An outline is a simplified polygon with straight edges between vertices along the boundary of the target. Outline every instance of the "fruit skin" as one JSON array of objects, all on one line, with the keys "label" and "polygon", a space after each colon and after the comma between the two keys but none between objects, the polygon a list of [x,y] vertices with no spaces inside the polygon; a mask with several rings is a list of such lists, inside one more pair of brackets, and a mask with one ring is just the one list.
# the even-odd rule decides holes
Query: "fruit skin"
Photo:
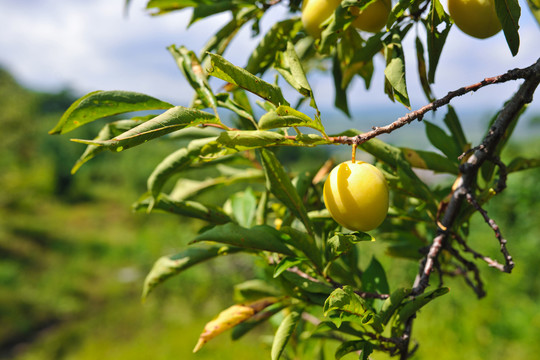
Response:
[{"label": "fruit skin", "polygon": [[323,194],[325,205],[333,218],[341,225],[351,230],[358,231],[367,231],[372,230],[379,226],[385,218],[389,208],[389,192],[386,180],[381,172],[371,164],[360,161],[347,161],[336,166],[330,173],[324,184]]},{"label": "fruit skin", "polygon": [[[341,2],[341,0],[310,0],[303,2],[302,9],[302,22],[306,31],[313,37],[319,37],[321,33],[320,25],[332,15]],[[377,32],[386,24],[388,16],[391,10],[391,0],[378,0],[370,5],[360,13],[357,7],[351,7],[351,14],[358,17],[352,22],[353,26],[361,30],[371,32]]]},{"label": "fruit skin", "polygon": [[375,33],[379,31],[385,26],[392,7],[391,0],[378,0],[367,7],[363,11],[359,12],[357,7],[351,7],[351,14],[358,17],[352,22],[352,25],[361,30],[369,32]]},{"label": "fruit skin", "polygon": [[320,25],[332,15],[341,2],[341,0],[311,0],[307,1],[304,1],[302,8],[302,15],[301,19],[305,29],[311,36],[315,37],[319,37],[321,33]]},{"label": "fruit skin", "polygon": [[493,36],[503,28],[497,16],[495,8],[494,0],[448,0],[448,9],[450,14],[458,28],[467,34],[475,38],[484,39]]}]

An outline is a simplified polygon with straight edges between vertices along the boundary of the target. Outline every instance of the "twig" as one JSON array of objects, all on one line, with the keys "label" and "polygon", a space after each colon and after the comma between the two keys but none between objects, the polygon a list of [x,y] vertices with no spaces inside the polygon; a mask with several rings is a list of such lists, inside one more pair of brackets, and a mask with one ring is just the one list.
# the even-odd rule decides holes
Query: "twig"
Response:
[{"label": "twig", "polygon": [[506,264],[503,266],[502,271],[510,273],[514,266],[514,262],[506,247],[507,241],[502,235],[499,227],[494,220],[489,217],[486,210],[481,207],[478,203],[475,198],[471,193],[467,193],[466,196],[467,201],[482,215],[486,223],[491,227],[494,232],[496,237],[500,244],[500,249],[505,259]]},{"label": "twig", "polygon": [[[448,245],[447,249],[453,256],[456,259],[465,266],[466,270],[463,274],[464,278],[467,283],[473,290],[477,294],[478,298],[483,298],[486,294],[484,288],[483,283],[480,277],[480,273],[478,268],[476,264],[466,259],[460,254],[458,250]],[[469,271],[473,272],[476,285],[468,278],[467,273]]]},{"label": "twig", "polygon": [[504,265],[501,264],[497,261],[487,256],[481,254],[470,247],[467,244],[464,239],[459,236],[458,234],[454,233],[452,235],[455,240],[461,245],[464,251],[472,254],[475,259],[480,259],[487,263],[489,267],[493,267],[503,272],[504,272]]},{"label": "twig", "polygon": [[417,119],[421,121],[426,113],[437,109],[450,103],[453,98],[464,95],[470,92],[474,92],[485,86],[520,79],[526,79],[531,78],[533,74],[538,71],[538,62],[524,69],[513,69],[504,74],[488,78],[474,84],[460,88],[454,91],[450,91],[447,95],[430,103],[415,111],[409,113],[388,125],[380,127],[374,127],[371,131],[351,137],[347,136],[340,136],[331,138],[333,142],[352,145],[353,143],[359,145],[384,133],[389,133],[410,123]]},{"label": "twig", "polygon": [[456,218],[466,194],[471,193],[471,189],[475,186],[477,175],[483,163],[491,157],[499,143],[502,139],[506,130],[523,107],[532,101],[532,96],[537,87],[540,82],[540,58],[535,64],[525,69],[519,70],[513,70],[500,77],[507,78],[509,74],[517,72],[521,74],[525,73],[526,79],[519,89],[509,102],[503,108],[482,142],[483,148],[477,150],[468,158],[467,162],[460,166],[460,171],[462,175],[457,187],[451,195],[448,205],[441,223],[447,230],[439,228],[425,260],[425,264],[415,282],[413,294],[417,295],[422,293],[429,284],[429,276],[433,269],[433,263],[447,238]]},{"label": "twig", "polygon": [[[447,102],[452,98],[459,95],[459,92],[465,93],[469,91],[474,91],[487,84],[505,81],[512,79],[523,77],[525,80],[513,97],[503,108],[482,142],[482,149],[478,148],[460,167],[461,179],[456,182],[456,186],[450,195],[450,199],[441,222],[443,226],[439,226],[427,256],[420,261],[420,270],[415,279],[412,293],[414,297],[423,293],[429,284],[429,279],[434,264],[450,233],[466,195],[471,194],[476,185],[477,175],[483,163],[493,157],[497,146],[503,138],[505,132],[524,106],[532,101],[533,95],[540,82],[540,58],[535,64],[525,69],[512,70],[505,74],[491,79],[498,79],[498,81],[477,84],[461,89],[469,89],[450,93],[446,96]],[[412,329],[413,316],[408,320],[403,337],[406,346],[400,350],[400,359],[405,360],[409,358],[408,348]],[[419,110],[409,117],[402,120],[399,119],[387,129],[393,131],[392,127],[400,127],[415,119],[411,118],[417,113],[419,118],[426,112],[435,108],[434,104],[442,100],[436,100],[435,102]],[[503,253],[507,262],[505,267],[514,266],[506,251],[506,240],[502,241],[502,235],[499,239]],[[374,130],[373,132],[367,133],[359,141],[373,137],[386,131]]]}]

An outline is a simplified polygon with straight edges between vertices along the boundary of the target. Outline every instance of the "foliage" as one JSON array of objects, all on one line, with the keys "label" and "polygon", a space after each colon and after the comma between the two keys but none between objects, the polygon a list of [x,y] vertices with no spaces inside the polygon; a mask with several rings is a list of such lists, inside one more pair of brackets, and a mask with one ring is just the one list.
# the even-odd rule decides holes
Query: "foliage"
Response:
[{"label": "foliage", "polygon": [[[449,291],[441,282],[446,274],[461,275],[479,297],[486,295],[476,264],[463,256],[466,252],[507,273],[514,265],[498,226],[489,217],[482,206],[505,188],[508,171],[518,171],[538,164],[537,159],[517,159],[508,168],[498,159],[521,113],[540,80],[539,65],[518,69],[448,95],[384,127],[362,135],[357,129],[328,135],[306,74],[314,65],[331,60],[336,92],[336,107],[349,114],[346,95],[351,79],[358,74],[369,88],[375,57],[382,52],[386,61],[384,90],[389,98],[410,108],[402,41],[413,28],[426,27],[426,40],[416,40],[418,59],[427,58],[427,68],[419,71],[427,99],[434,98],[428,85],[434,82],[437,65],[453,22],[437,0],[416,2],[400,1],[391,11],[385,31],[366,36],[351,27],[350,6],[365,6],[368,2],[344,0],[327,22],[318,40],[304,34],[299,18],[293,17],[276,23],[251,54],[245,67],[236,66],[221,56],[237,31],[251,21],[255,31],[267,9],[279,2],[246,1],[183,1],[151,0],[146,6],[157,14],[193,7],[192,22],[229,10],[233,19],[215,34],[199,56],[184,47],[171,46],[169,50],[196,94],[189,107],[171,105],[146,95],[129,92],[95,92],[75,101],[50,133],[65,133],[104,116],[165,108],[166,112],[107,123],[95,139],[74,139],[88,146],[73,170],[103,150],[121,152],[163,137],[181,147],[162,161],[148,178],[147,191],[135,205],[136,210],[169,212],[206,221],[185,251],[157,261],[147,279],[143,297],[161,282],[201,262],[235,253],[256,258],[262,269],[255,280],[237,286],[237,301],[246,304],[230,306],[206,327],[195,350],[220,332],[233,327],[244,332],[280,313],[285,316],[277,328],[271,352],[272,359],[291,357],[324,340],[339,341],[336,358],[358,351],[364,359],[374,351],[409,358],[412,321],[422,308]],[[373,156],[392,189],[391,213],[374,235],[342,229],[328,214],[321,200],[322,184],[331,167],[325,159],[313,160],[307,173],[290,173],[276,154],[276,147],[309,147],[346,144],[357,146]],[[454,109],[448,106],[443,127],[425,121],[426,136],[438,152],[395,147],[373,137],[392,131],[450,102],[452,98],[494,83],[526,78],[525,84],[494,119],[479,147],[469,143]],[[421,259],[422,270],[413,286],[401,287],[394,284],[376,256],[367,267],[360,268],[358,258],[373,238],[389,241],[388,253],[396,258]],[[480,254],[468,244],[469,224],[474,213],[480,213],[495,233],[503,255],[503,263]],[[497,10],[510,51],[516,55],[519,45],[517,2],[513,2],[509,13]],[[286,98],[280,87],[262,78],[271,67],[299,93],[296,99]],[[455,176],[455,183],[428,184],[412,169],[418,168]],[[233,183],[242,183],[245,187],[223,199],[219,196],[203,197],[204,193],[219,194],[218,189]],[[187,170],[212,171],[213,177],[203,180],[187,177]],[[213,77],[225,81],[224,92],[215,92],[209,81]],[[440,285],[429,287],[429,275],[436,270],[440,275]],[[298,10],[299,0],[288,3],[292,14]],[[223,109],[233,112],[233,119],[224,118]],[[252,107],[253,95],[263,114]],[[179,176],[171,191],[167,186]],[[300,105],[309,102],[307,111]]]}]

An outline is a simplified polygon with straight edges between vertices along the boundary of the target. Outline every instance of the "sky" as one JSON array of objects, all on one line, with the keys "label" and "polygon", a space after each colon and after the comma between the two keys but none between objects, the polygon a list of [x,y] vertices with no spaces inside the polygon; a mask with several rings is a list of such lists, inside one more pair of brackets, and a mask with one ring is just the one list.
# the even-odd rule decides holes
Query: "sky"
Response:
[{"label": "sky", "polygon": [[[186,29],[191,14],[190,10],[177,11],[168,15],[153,17],[145,10],[146,0],[132,0],[128,17],[124,16],[124,0],[0,0],[0,21],[3,29],[0,33],[0,65],[6,67],[24,85],[41,91],[55,91],[68,87],[80,95],[96,90],[127,90],[145,93],[179,105],[188,105],[193,93],[166,49],[171,44],[184,45],[197,53],[217,28],[229,19],[229,14],[221,14],[198,22]],[[509,69],[531,65],[540,55],[540,28],[533,19],[525,2],[520,0],[522,8],[520,53],[512,58],[502,32],[491,38],[480,40],[469,37],[454,26],[450,33],[439,63],[434,92],[440,98],[450,91],[505,72]],[[384,60],[381,56],[376,59],[372,87],[368,92],[360,79],[354,82],[350,93],[349,102],[354,109],[352,118],[363,118],[382,111],[403,115],[408,111],[402,105],[391,103],[383,93]],[[485,111],[504,102],[519,87],[519,81],[506,84],[490,86],[455,100],[455,106],[464,110],[479,109]],[[416,57],[414,49],[414,30],[404,40],[403,47],[411,50],[406,52],[407,80],[413,110],[425,105],[426,101],[420,90],[416,72]],[[329,116],[345,118],[333,109],[333,84],[331,78],[322,74],[312,74],[309,78],[320,107],[327,109]],[[225,58],[242,67],[258,41],[252,38],[249,27],[240,33],[225,54]],[[261,21],[263,33],[277,20],[290,16],[279,4]],[[536,101],[530,108],[540,113],[540,101]]]}]

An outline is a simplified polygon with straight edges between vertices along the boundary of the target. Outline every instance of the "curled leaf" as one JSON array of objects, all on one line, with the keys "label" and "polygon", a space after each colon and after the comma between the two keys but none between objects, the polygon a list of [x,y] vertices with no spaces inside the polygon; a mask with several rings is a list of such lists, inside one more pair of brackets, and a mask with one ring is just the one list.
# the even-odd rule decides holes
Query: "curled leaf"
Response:
[{"label": "curled leaf", "polygon": [[248,304],[242,305],[234,305],[224,310],[214,319],[206,324],[193,351],[194,353],[200,350],[208,341],[225,331],[249,319],[265,308],[277,302],[277,298],[264,298]]}]

